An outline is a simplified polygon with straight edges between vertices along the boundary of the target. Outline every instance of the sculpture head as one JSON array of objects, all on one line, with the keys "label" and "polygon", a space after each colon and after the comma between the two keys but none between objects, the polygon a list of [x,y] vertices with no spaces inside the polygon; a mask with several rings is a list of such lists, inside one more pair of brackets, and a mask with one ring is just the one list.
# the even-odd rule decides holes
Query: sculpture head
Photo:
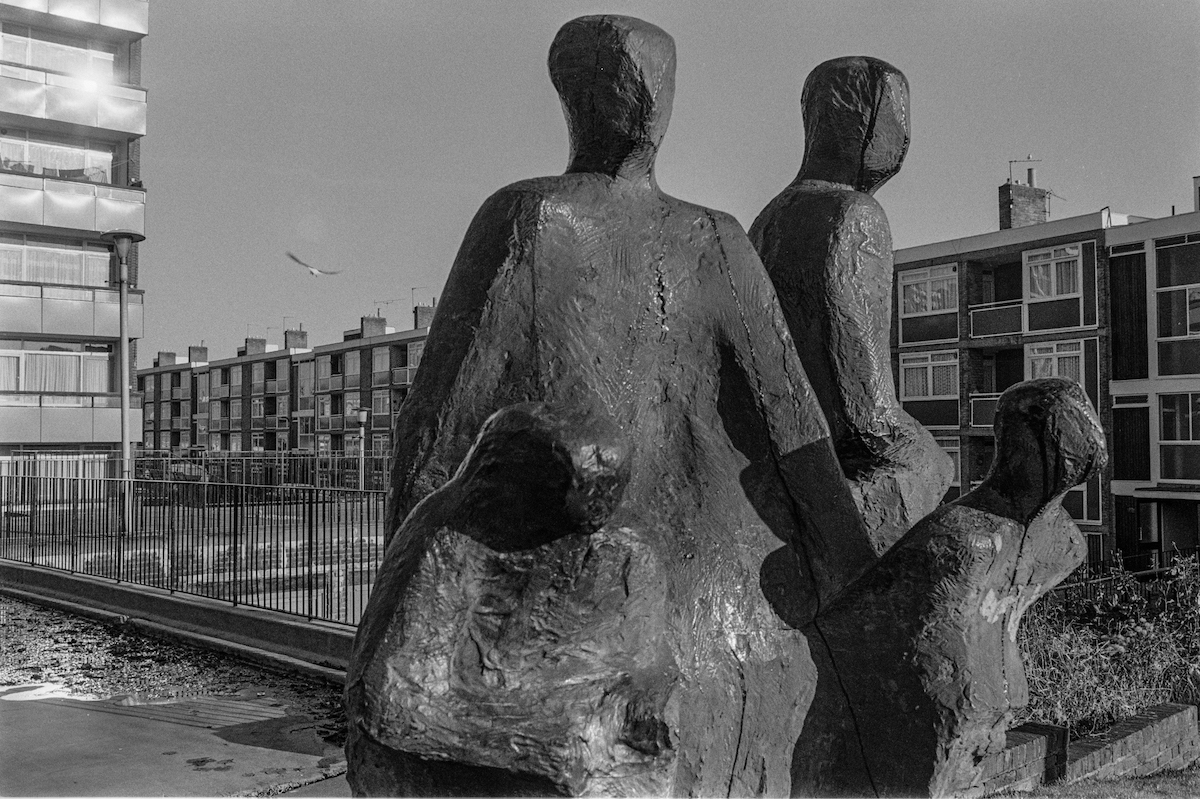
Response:
[{"label": "sculpture head", "polygon": [[872,193],[899,171],[910,141],[909,90],[907,80],[899,70],[880,59],[856,56],[838,58],[822,63],[811,72],[804,85],[801,100],[805,137],[805,151],[800,176],[847,184],[859,191]]},{"label": "sculpture head", "polygon": [[502,408],[486,421],[454,479],[463,491],[460,511],[467,533],[498,550],[530,549],[571,533],[590,533],[602,527],[619,503],[628,479],[627,451],[619,443],[619,430],[611,421],[597,415],[561,409],[539,403],[523,403]]},{"label": "sculpture head", "polygon": [[660,28],[636,18],[613,15],[580,17],[565,24],[556,36],[549,53],[550,77],[560,97],[567,121],[571,150],[568,172],[590,172],[637,177],[652,175],[655,156],[669,121],[674,90],[675,50],[673,38]]},{"label": "sculpture head", "polygon": [[994,429],[996,454],[985,482],[999,493],[1021,500],[1020,505],[1034,514],[1048,503],[1097,473],[1107,462],[1106,439],[1097,415],[1083,389],[1076,381],[1060,378],[1046,378],[1022,382],[1006,390],[997,401]]}]

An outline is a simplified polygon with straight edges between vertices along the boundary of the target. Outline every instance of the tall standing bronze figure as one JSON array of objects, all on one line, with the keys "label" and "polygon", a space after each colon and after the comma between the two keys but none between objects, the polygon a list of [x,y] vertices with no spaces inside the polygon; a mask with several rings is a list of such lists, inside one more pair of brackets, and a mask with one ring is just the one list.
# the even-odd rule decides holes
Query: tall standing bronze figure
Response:
[{"label": "tall standing bronze figure", "polygon": [[884,61],[867,57],[844,57],[825,62],[812,71],[804,86],[801,102],[806,141],[802,165],[796,179],[770,202],[753,224],[749,233],[775,286],[803,364],[830,425],[841,464],[851,481],[878,554],[883,552],[915,522],[937,506],[951,480],[952,464],[929,434],[899,406],[892,380],[889,339],[893,262],[891,234],[886,215],[872,194],[900,169],[910,139],[909,90],[903,74]]},{"label": "tall standing bronze figure", "polygon": [[486,200],[465,236],[427,340],[422,369],[398,416],[390,514],[394,533],[358,633],[347,685],[349,779],[356,793],[429,794],[785,795],[790,789],[790,756],[817,678],[802,628],[819,607],[874,560],[870,539],[838,463],[823,414],[805,376],[769,279],[745,233],[731,216],[669,197],[657,185],[653,164],[670,115],[675,65],[674,41],[656,26],[625,16],[574,19],[560,30],[550,51],[549,68],[568,121],[572,153],[565,175],[521,181]]}]

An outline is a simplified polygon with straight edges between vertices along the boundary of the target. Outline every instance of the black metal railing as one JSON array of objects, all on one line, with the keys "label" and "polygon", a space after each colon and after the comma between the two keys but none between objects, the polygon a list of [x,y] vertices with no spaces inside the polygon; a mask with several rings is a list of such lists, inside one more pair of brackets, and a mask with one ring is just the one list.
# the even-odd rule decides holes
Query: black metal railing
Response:
[{"label": "black metal railing", "polygon": [[382,554],[385,493],[305,486],[273,486],[166,480],[60,477],[0,474],[0,558],[278,611],[317,620],[354,625],[359,621]]}]

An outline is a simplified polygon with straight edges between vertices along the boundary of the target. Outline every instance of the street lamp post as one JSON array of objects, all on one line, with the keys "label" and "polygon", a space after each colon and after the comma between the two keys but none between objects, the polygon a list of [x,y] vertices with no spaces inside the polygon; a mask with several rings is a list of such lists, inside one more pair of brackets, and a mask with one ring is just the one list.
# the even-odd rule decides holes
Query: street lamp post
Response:
[{"label": "street lamp post", "polygon": [[128,326],[128,254],[133,243],[144,241],[146,236],[131,230],[118,229],[103,232],[100,237],[113,245],[119,260],[118,286],[119,290],[119,338],[120,380],[120,418],[122,499],[122,532],[129,533],[131,525],[131,453],[129,416],[130,412],[130,360]]},{"label": "street lamp post", "polygon": [[358,487],[360,491],[365,490],[365,438],[366,424],[368,416],[368,409],[360,407],[357,411],[357,417],[359,428],[359,456]]}]

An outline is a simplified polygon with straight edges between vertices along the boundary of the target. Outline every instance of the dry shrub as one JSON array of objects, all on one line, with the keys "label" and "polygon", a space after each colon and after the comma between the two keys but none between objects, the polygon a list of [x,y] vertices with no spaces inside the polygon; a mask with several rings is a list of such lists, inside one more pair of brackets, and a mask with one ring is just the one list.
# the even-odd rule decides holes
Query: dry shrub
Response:
[{"label": "dry shrub", "polygon": [[1195,556],[1178,562],[1168,574],[1143,584],[1132,574],[1120,571],[1093,596],[1086,598],[1050,594],[1027,612],[1019,635],[1029,687],[1030,704],[1018,714],[1017,722],[1037,721],[1070,727],[1072,738],[1088,735],[1155,704],[1174,701],[1200,704],[1200,571]]}]

